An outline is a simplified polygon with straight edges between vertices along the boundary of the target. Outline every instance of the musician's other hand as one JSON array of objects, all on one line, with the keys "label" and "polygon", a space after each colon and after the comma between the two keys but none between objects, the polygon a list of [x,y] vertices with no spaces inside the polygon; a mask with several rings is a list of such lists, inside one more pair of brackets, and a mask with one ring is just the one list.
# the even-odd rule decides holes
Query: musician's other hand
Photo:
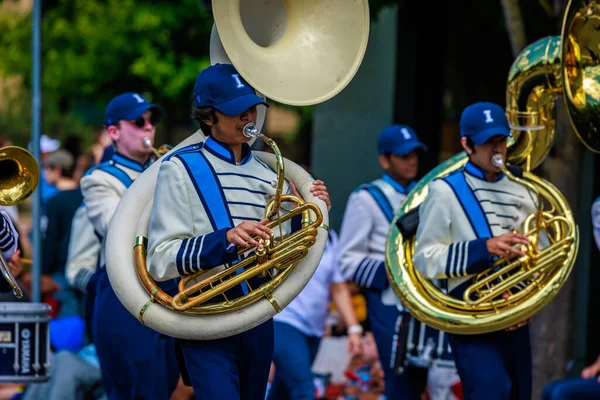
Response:
[{"label": "musician's other hand", "polygon": [[[528,324],[532,321],[533,317],[531,317],[527,319],[518,323],[515,325],[505,329],[505,331],[513,331],[518,329]],[[502,297],[506,300],[511,295],[507,292],[503,293]]]},{"label": "musician's other hand", "polygon": [[324,201],[327,205],[327,208],[329,212],[331,209],[331,204],[329,194],[325,185],[323,181],[319,180],[315,180],[314,182],[313,180],[313,185],[310,189],[311,193],[315,196]]},{"label": "musician's other hand", "polygon": [[[596,375],[600,374],[600,356],[593,364],[583,369],[581,373],[581,378],[584,379],[590,379],[596,377]],[[600,375],[598,378],[598,382],[600,382]]]},{"label": "musician's other hand", "polygon": [[16,250],[12,255],[10,258],[7,263],[12,273],[15,278],[18,278],[22,271],[22,263],[20,255],[21,254],[21,250]]},{"label": "musician's other hand", "polygon": [[259,237],[266,240],[270,239],[270,235],[274,232],[265,225],[270,221],[268,219],[264,219],[259,222],[249,221],[244,221],[234,228],[228,230],[226,234],[226,239],[228,243],[245,248],[256,248],[261,249],[262,245],[251,236]]},{"label": "musician's other hand", "polygon": [[505,329],[507,330],[505,331],[513,331],[518,329],[528,324],[532,321],[533,317],[531,317],[523,321],[522,321],[515,325]]},{"label": "musician's other hand", "polygon": [[502,257],[522,256],[526,253],[512,246],[519,244],[528,245],[529,243],[528,238],[522,234],[512,233],[506,233],[499,236],[491,238],[486,240],[487,249],[491,255]]},{"label": "musician's other hand", "polygon": [[361,333],[350,333],[352,334],[348,334],[348,341],[347,348],[352,357],[354,357],[362,355],[363,351],[363,346],[362,337]]},{"label": "musician's other hand", "polygon": [[[325,202],[327,206],[328,211],[332,210],[331,209],[331,204],[328,191],[324,183],[319,180],[313,181],[313,185],[310,190],[312,194]],[[292,192],[295,196],[300,198],[304,200],[304,199],[298,191],[294,183],[291,181],[291,186]]]}]

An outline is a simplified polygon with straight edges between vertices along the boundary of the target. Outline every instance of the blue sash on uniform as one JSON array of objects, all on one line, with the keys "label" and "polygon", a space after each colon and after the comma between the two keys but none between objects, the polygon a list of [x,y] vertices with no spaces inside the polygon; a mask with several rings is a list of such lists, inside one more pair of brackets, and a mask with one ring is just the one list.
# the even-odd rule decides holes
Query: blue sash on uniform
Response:
[{"label": "blue sash on uniform", "polygon": [[391,223],[394,217],[394,211],[392,206],[389,200],[380,188],[373,184],[366,184],[358,189],[364,189],[368,191],[376,202],[387,219]]},{"label": "blue sash on uniform", "polygon": [[[199,151],[185,152],[176,155],[182,162],[192,180],[197,193],[206,211],[214,231],[220,230],[226,228],[233,228],[234,226],[223,190],[217,178],[214,170],[203,154]],[[247,283],[243,281],[241,285],[244,295],[248,293]],[[240,269],[236,273],[240,273],[244,270]]]},{"label": "blue sash on uniform", "polygon": [[470,223],[477,238],[491,238],[492,234],[483,210],[480,205],[471,188],[468,184],[465,175],[461,170],[442,179],[450,185],[463,209]]},{"label": "blue sash on uniform", "polygon": [[[114,165],[114,163],[110,161],[107,161],[95,167],[90,169],[86,174],[87,175],[91,174],[94,170],[99,169],[108,173],[116,178],[127,188],[129,188],[133,182],[131,178],[126,172]],[[94,232],[100,241],[102,242],[103,238],[94,228]]]}]

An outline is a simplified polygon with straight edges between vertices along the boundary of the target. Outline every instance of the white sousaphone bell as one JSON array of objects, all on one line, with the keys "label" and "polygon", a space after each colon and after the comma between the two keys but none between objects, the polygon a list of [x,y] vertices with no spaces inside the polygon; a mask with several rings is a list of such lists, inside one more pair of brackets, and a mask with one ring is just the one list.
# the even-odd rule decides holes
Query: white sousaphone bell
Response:
[{"label": "white sousaphone bell", "polygon": [[[369,12],[367,0],[348,1],[344,0],[219,0],[212,3],[215,25],[212,30],[210,50],[211,64],[232,63],[243,78],[256,88],[258,95],[289,105],[310,105],[320,103],[338,94],[353,78],[363,59],[369,35]],[[313,178],[297,164],[285,159],[285,178],[293,182],[306,202],[314,203],[321,211],[323,222],[308,252],[291,271],[284,281],[271,292],[269,301],[263,299],[232,311],[202,315],[178,312],[155,301],[154,294],[148,292],[141,283],[136,271],[134,243],[136,237],[147,237],[153,198],[160,162],[154,164],[138,177],[125,194],[113,216],[106,240],[106,266],[111,284],[117,296],[130,313],[137,318],[143,314],[143,323],[153,329],[169,336],[186,339],[206,340],[230,336],[250,329],[273,317],[277,309],[287,306],[308,282],[319,264],[327,239],[328,212],[325,203],[310,193]],[[203,141],[206,137],[198,130],[172,150]],[[277,171],[276,157],[269,153],[259,152],[261,158]],[[266,107],[258,107],[257,129],[261,132],[265,119]],[[216,268],[206,272],[206,277],[218,273]]]}]

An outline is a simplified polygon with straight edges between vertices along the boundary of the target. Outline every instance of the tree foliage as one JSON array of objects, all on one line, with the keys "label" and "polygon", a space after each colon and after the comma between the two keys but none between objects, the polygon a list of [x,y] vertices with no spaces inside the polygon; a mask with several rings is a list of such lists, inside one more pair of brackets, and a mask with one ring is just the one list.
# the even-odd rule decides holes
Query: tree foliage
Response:
[{"label": "tree foliage", "polygon": [[[102,112],[107,101],[121,92],[132,91],[143,93],[164,107],[171,121],[188,115],[192,86],[198,72],[209,65],[208,52],[212,17],[196,0],[164,1],[150,0],[57,0],[44,7],[42,27],[42,84],[44,107],[44,128],[54,130],[67,128],[78,121],[72,120],[78,116],[85,124],[102,122]],[[31,14],[16,7],[0,7],[0,47],[3,55],[0,59],[0,77],[22,76],[24,92],[16,99],[10,99],[13,103],[28,99],[31,75]],[[12,122],[11,130],[27,127],[28,112],[0,119],[1,124]],[[69,123],[60,123],[61,119],[67,119]],[[52,132],[59,136],[65,132]]]}]

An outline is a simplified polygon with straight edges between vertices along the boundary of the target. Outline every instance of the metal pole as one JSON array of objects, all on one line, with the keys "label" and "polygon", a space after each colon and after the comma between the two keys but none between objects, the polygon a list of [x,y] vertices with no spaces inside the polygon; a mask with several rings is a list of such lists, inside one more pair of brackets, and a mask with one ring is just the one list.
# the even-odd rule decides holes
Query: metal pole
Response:
[{"label": "metal pole", "polygon": [[[40,148],[42,99],[41,86],[41,0],[33,0],[32,23],[32,96],[31,105],[32,121],[31,125],[32,133],[32,152],[35,158],[41,166],[41,153]],[[33,194],[32,213],[33,247],[32,284],[32,301],[36,303],[41,301],[40,281],[42,256],[41,251],[41,229],[40,225],[41,215],[41,189],[39,186]]]}]

